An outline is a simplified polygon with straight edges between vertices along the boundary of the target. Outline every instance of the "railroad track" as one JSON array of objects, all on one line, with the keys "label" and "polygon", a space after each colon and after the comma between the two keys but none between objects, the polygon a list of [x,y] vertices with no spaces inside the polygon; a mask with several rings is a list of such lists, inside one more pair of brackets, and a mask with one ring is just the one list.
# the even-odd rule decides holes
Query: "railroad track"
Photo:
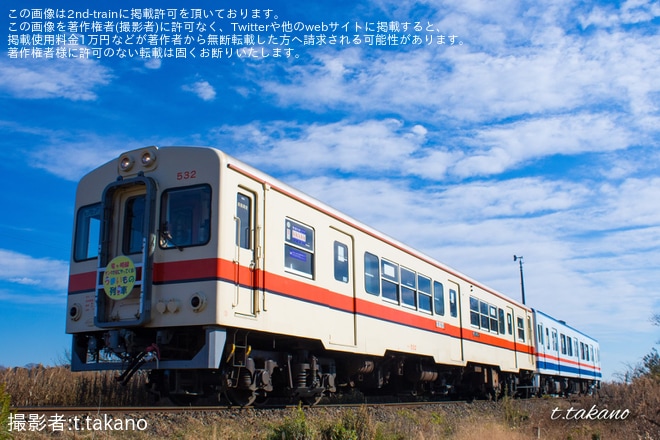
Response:
[{"label": "railroad track", "polygon": [[[193,412],[206,413],[226,411],[265,410],[276,410],[298,408],[295,404],[275,404],[258,407],[249,407],[243,408],[235,406],[222,405],[208,406],[210,405],[198,406],[104,406],[99,407],[83,406],[26,406],[9,408],[12,413],[21,414],[34,414],[50,416],[55,414],[67,416],[74,415],[83,415],[106,414],[110,415],[150,413],[176,413]],[[467,403],[464,401],[420,401],[416,402],[371,402],[349,403],[326,403],[313,406],[313,408],[358,408],[363,406],[380,407],[402,407],[410,408],[437,405],[435,406],[457,405]]]}]

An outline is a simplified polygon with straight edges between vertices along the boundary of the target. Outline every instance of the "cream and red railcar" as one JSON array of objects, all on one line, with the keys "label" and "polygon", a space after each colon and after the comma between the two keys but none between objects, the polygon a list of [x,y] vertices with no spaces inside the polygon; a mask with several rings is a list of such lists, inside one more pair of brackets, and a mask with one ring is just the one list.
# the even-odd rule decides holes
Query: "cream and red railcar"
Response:
[{"label": "cream and red railcar", "polygon": [[191,147],[148,147],[123,154],[86,175],[79,183],[70,271],[66,331],[73,335],[72,370],[122,369],[119,380],[128,380],[139,368],[148,369],[152,391],[186,404],[202,397],[225,395],[234,403],[245,405],[272,395],[296,397],[314,403],[322,396],[351,386],[367,392],[444,394],[513,392],[533,386],[536,367],[531,309],[360,223],[216,149]]}]

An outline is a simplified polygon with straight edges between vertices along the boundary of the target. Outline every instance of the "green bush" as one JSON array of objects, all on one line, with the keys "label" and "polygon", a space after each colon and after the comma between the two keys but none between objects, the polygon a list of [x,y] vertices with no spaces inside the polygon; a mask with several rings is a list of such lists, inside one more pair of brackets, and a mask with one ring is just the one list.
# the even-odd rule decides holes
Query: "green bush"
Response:
[{"label": "green bush", "polygon": [[0,383],[0,440],[3,440],[12,438],[9,427],[11,411],[10,413],[10,404],[11,398],[9,394],[5,392],[5,385]]},{"label": "green bush", "polygon": [[292,416],[286,418],[279,426],[275,426],[272,433],[268,437],[269,440],[312,440],[316,437],[316,433],[312,425],[307,420],[304,412],[300,404]]}]

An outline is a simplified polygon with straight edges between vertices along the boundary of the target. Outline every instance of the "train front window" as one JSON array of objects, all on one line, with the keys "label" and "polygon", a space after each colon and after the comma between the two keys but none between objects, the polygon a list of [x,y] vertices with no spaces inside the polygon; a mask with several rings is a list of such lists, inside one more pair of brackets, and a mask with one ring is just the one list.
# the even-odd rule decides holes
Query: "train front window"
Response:
[{"label": "train front window", "polygon": [[164,192],[161,201],[160,226],[160,248],[176,248],[181,249],[185,247],[203,245],[209,242],[210,238],[211,210],[211,188],[207,185],[171,189]]},{"label": "train front window", "polygon": [[129,198],[126,202],[124,221],[124,229],[123,250],[124,254],[134,254],[142,251],[143,241],[145,206],[145,195]]},{"label": "train front window", "polygon": [[74,245],[74,261],[82,261],[90,259],[97,258],[99,242],[101,218],[101,203],[82,207],[78,212],[76,220],[76,229]]}]

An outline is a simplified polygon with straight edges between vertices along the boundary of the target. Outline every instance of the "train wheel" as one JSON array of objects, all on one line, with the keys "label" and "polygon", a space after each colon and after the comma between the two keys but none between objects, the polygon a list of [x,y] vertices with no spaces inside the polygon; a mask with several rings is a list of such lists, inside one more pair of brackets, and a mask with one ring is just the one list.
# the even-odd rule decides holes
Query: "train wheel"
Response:
[{"label": "train wheel", "polygon": [[258,408],[260,408],[264,407],[268,404],[270,399],[267,393],[262,391],[263,392],[258,392],[256,393],[256,397],[254,401],[254,406]]},{"label": "train wheel", "polygon": [[225,395],[231,404],[237,406],[244,407],[252,405],[258,397],[257,393],[252,390],[246,390],[240,389],[230,388],[225,390]]}]

